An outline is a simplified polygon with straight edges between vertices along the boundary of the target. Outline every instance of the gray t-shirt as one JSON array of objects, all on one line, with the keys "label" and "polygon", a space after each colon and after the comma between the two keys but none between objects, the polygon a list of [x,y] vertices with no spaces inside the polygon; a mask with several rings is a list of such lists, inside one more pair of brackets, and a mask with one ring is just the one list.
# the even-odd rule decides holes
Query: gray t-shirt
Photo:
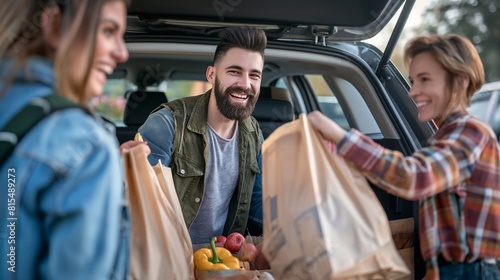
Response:
[{"label": "gray t-shirt", "polygon": [[227,139],[220,136],[207,123],[208,139],[208,162],[205,173],[205,190],[198,213],[189,230],[191,238],[193,244],[209,243],[211,238],[222,234],[226,219],[230,201],[238,182],[239,172],[239,154],[238,125],[236,125],[235,133],[231,139]]}]

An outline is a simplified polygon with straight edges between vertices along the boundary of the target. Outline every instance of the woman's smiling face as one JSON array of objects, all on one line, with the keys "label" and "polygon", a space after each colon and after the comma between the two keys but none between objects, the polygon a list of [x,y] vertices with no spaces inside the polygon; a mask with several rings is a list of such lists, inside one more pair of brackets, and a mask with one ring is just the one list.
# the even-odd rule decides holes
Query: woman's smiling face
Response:
[{"label": "woman's smiling face", "polygon": [[412,60],[409,68],[411,87],[409,95],[414,101],[418,109],[419,115],[419,120],[423,122],[434,119],[439,121],[447,116],[443,116],[445,110],[449,104],[449,89],[447,85],[447,72],[436,60],[432,54],[428,52],[424,52],[415,56]]},{"label": "woman's smiling face", "polygon": [[126,27],[126,4],[122,1],[117,0],[115,1],[106,1],[103,5],[100,19],[97,30],[95,55],[93,61],[87,86],[87,89],[91,96],[97,96],[101,94],[108,75],[112,73],[116,67],[118,63],[125,62],[128,58],[128,54],[123,37]]}]

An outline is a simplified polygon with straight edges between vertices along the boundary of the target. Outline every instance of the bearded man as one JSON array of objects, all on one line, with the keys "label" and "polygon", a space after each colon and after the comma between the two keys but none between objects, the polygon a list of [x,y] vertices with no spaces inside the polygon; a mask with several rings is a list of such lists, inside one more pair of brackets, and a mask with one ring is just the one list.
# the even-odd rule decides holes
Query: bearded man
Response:
[{"label": "bearded man", "polygon": [[262,228],[261,148],[263,140],[262,133],[257,122],[251,115],[259,95],[267,41],[264,31],[251,27],[229,27],[219,33],[220,42],[217,46],[212,65],[207,68],[206,75],[208,82],[212,84],[212,89],[201,95],[178,99],[165,104],[150,115],[139,131],[148,143],[151,150],[148,160],[153,166],[160,161],[171,168],[176,190],[190,235],[193,244],[209,243],[212,237],[237,232],[244,234],[249,224]]}]

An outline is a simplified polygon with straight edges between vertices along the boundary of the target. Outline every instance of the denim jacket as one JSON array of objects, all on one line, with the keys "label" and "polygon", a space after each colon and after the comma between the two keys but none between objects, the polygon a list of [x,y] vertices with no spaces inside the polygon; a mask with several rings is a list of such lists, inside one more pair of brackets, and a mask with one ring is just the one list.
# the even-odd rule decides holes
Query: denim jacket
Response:
[{"label": "denim jacket", "polygon": [[[8,159],[0,164],[0,221],[0,279],[124,279],[127,272],[128,258],[128,247],[120,247],[121,234],[128,234],[127,225],[120,223],[124,213],[123,181],[117,140],[100,122],[80,109],[74,108],[56,112],[45,118],[25,135]],[[10,118],[33,99],[53,92],[55,80],[51,64],[45,58],[30,58],[14,79],[5,94],[0,100],[0,128],[4,127]],[[0,79],[5,80],[12,71],[11,63],[5,60],[0,62]]]},{"label": "denim jacket", "polygon": [[[166,104],[157,111],[151,114],[143,126],[138,129],[151,148],[151,153],[148,159],[152,165],[161,160],[163,164],[171,167],[176,190],[180,201],[186,224],[189,228],[196,216],[200,207],[200,203],[204,190],[204,179],[208,153],[206,145],[208,141],[207,123],[208,103],[210,91],[202,95],[176,100]],[[262,227],[262,197],[261,166],[261,145],[263,138],[257,121],[251,117],[239,122],[240,156],[240,165],[238,185],[229,206],[229,212],[223,232],[227,234],[233,232],[245,232],[248,220],[252,221],[256,226]]]}]

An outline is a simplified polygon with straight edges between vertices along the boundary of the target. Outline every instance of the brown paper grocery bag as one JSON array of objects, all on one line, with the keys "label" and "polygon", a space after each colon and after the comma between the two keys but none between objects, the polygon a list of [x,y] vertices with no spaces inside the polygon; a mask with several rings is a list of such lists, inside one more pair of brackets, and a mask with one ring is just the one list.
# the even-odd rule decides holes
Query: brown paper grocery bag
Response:
[{"label": "brown paper grocery bag", "polygon": [[131,238],[129,279],[177,279],[181,280],[194,279],[194,269],[192,245],[182,214],[175,190],[170,168],[165,167],[160,163],[153,167],[148,162],[142,144],[121,153],[124,161],[127,195],[129,200],[131,217]]},{"label": "brown paper grocery bag", "polygon": [[326,147],[320,135],[310,125],[305,115],[301,115],[299,120],[283,125],[267,138],[263,145],[263,174],[264,246],[263,251],[271,265],[273,273],[277,279],[396,279],[410,273],[394,246],[386,214],[364,177],[353,169]]}]

